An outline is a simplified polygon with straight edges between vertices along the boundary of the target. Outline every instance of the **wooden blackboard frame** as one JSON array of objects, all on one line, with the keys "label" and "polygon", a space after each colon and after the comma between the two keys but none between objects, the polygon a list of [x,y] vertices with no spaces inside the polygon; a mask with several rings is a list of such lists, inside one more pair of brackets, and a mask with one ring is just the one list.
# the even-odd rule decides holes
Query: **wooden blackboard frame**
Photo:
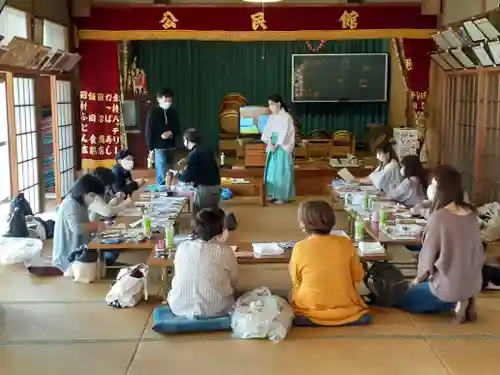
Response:
[{"label": "wooden blackboard frame", "polygon": [[[332,103],[349,102],[382,103],[388,101],[389,68],[389,58],[388,53],[332,53],[320,54],[312,53],[306,54],[301,53],[297,54],[292,54],[291,67],[291,99],[292,103]],[[302,100],[296,100],[294,95],[295,75],[294,62],[296,56],[304,57],[307,56],[321,57],[322,56],[376,56],[385,56],[385,73],[384,98],[376,100],[308,100],[310,99]]]}]

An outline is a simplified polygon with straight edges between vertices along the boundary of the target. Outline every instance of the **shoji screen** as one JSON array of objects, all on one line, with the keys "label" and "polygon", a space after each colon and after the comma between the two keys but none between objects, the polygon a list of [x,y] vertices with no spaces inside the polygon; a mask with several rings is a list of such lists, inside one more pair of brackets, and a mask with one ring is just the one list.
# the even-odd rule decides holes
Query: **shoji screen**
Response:
[{"label": "shoji screen", "polygon": [[58,165],[59,176],[56,176],[56,185],[59,180],[60,194],[61,199],[65,196],[74,182],[76,170],[74,142],[74,122],[72,100],[72,90],[70,81],[57,81],[56,83],[57,111],[58,150],[56,150],[59,156],[58,160],[59,166]]},{"label": "shoji screen", "polygon": [[18,172],[19,191],[24,193],[34,212],[40,212],[40,185],[38,151],[36,125],[36,119],[34,79],[30,78],[14,77],[13,82],[14,106],[14,113],[16,133],[17,164]]}]

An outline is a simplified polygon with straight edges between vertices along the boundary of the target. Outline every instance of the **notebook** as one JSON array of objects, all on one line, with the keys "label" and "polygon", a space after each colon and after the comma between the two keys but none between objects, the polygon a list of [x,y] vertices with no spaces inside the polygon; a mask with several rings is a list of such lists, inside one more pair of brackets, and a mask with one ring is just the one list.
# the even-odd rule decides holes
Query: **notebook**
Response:
[{"label": "notebook", "polygon": [[347,168],[344,168],[337,172],[337,173],[346,183],[350,184],[356,182],[356,179],[350,172]]}]

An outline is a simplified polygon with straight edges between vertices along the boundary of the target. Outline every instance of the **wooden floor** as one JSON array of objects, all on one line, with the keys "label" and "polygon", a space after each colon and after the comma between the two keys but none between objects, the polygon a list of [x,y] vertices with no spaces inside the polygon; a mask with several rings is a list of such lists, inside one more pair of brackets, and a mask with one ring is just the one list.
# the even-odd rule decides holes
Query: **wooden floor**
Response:
[{"label": "wooden floor", "polygon": [[[393,309],[373,309],[374,323],[365,327],[320,328],[293,328],[286,340],[278,344],[257,340],[253,341],[233,340],[228,332],[221,333],[175,336],[161,336],[151,331],[151,313],[157,302],[152,301],[130,309],[113,309],[105,305],[104,298],[109,288],[109,282],[88,285],[76,284],[67,278],[59,277],[42,279],[30,277],[22,267],[0,267],[0,375],[62,374],[81,375],[131,375],[154,374],[185,375],[197,374],[204,375],[329,375],[333,374],[348,375],[492,375],[498,370],[500,347],[500,294],[496,292],[484,293],[479,300],[479,319],[477,323],[459,326],[451,323],[449,316],[415,316]],[[235,213],[240,225],[232,235],[238,241],[259,241],[299,239],[303,237],[296,220],[297,204],[261,207],[253,197],[224,202],[224,208]],[[390,250],[399,258],[412,259],[412,253],[399,248]],[[338,220],[340,228],[346,224],[346,218],[341,215]]]}]

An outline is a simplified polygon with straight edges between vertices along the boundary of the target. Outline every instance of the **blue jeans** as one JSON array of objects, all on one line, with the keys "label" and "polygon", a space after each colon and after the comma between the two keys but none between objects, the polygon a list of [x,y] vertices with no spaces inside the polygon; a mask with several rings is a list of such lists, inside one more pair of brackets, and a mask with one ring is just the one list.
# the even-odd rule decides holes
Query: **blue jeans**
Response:
[{"label": "blue jeans", "polygon": [[165,185],[166,174],[172,166],[173,158],[173,150],[159,149],[155,149],[155,159],[156,181],[157,185]]},{"label": "blue jeans", "polygon": [[[311,320],[304,316],[300,315],[296,315],[293,321],[292,325],[298,327],[317,327],[324,326],[326,325],[317,324],[311,321]],[[372,321],[372,317],[370,314],[366,314],[362,316],[358,319],[359,320],[349,323],[348,323],[343,326],[357,326],[361,325],[370,324]]]},{"label": "blue jeans", "polygon": [[440,313],[451,311],[455,308],[455,303],[445,302],[441,300],[431,292],[429,283],[428,281],[412,286],[407,290],[398,304],[398,307],[403,310],[408,312],[417,314]]},{"label": "blue jeans", "polygon": [[407,245],[406,248],[407,249],[410,251],[414,252],[418,252],[421,251],[422,247],[421,245]]}]

